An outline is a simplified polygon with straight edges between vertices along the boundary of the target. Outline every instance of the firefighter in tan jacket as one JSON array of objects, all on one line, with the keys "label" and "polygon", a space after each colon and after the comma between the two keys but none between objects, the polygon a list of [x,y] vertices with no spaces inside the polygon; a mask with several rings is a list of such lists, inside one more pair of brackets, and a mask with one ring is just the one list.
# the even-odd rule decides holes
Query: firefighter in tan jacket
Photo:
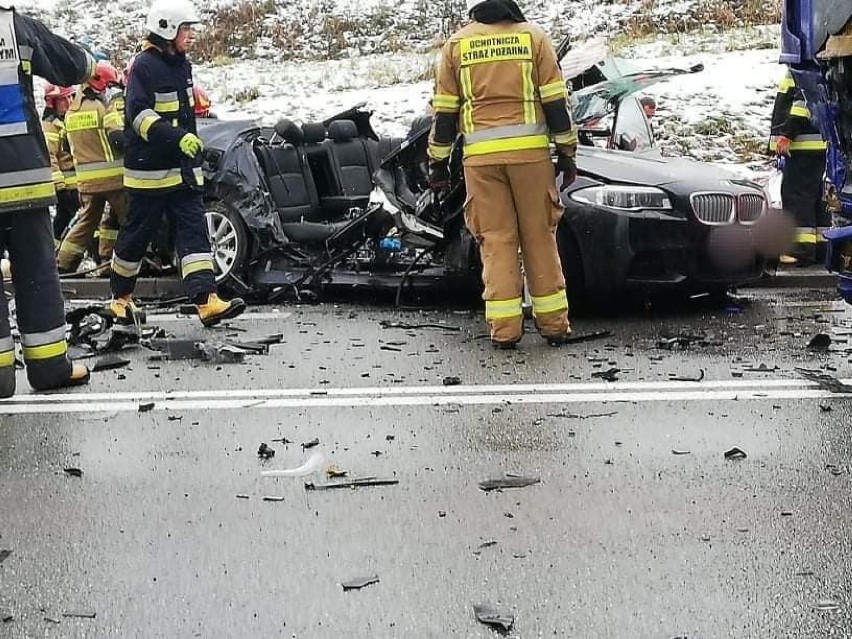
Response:
[{"label": "firefighter in tan jacket", "polygon": [[557,146],[557,167],[566,185],[576,177],[574,158],[578,138],[567,106],[568,92],[552,45],[542,29],[526,21],[514,0],[467,0],[472,22],[452,36],[443,48],[432,104],[435,113],[429,146],[431,187],[439,192],[447,187],[449,176],[449,160],[458,132],[464,137],[464,177],[467,189],[466,224],[479,243],[483,265],[484,296],[492,343],[501,348],[513,348],[523,336],[523,279],[518,252],[520,248],[533,305],[533,311],[540,334],[553,344],[564,342],[570,334],[565,283],[556,242],[556,228],[562,213],[550,151],[551,137]]},{"label": "firefighter in tan jacket", "polygon": [[98,252],[102,262],[110,261],[120,225],[125,221],[127,201],[123,185],[123,100],[108,101],[106,93],[110,87],[119,83],[119,73],[110,63],[102,61],[97,64],[97,72],[74,100],[66,117],[65,126],[75,163],[78,185],[82,206],[75,223],[61,243],[57,257],[57,265],[61,273],[74,272],[78,267],[97,229],[99,233]]},{"label": "firefighter in tan jacket", "polygon": [[42,127],[50,156],[52,175],[57,194],[56,214],[53,221],[54,238],[58,241],[80,206],[75,169],[65,129],[64,119],[75,92],[74,87],[62,87],[48,83],[44,90],[45,107],[42,118]]}]

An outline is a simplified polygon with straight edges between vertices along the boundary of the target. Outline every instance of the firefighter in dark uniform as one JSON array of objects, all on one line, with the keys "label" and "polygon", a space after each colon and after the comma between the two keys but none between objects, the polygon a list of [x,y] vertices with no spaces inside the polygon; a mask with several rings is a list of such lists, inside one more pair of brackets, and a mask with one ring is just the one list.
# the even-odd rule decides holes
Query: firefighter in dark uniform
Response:
[{"label": "firefighter in dark uniform", "polygon": [[124,182],[129,194],[129,212],[127,221],[120,231],[113,256],[111,282],[113,298],[109,308],[120,322],[132,322],[141,318],[131,296],[150,240],[160,225],[164,213],[175,221],[177,250],[182,275],[189,298],[196,307],[201,321],[206,327],[236,316],[246,308],[241,298],[225,301],[217,295],[211,246],[206,223],[202,192],[203,178],[201,166],[203,145],[196,133],[191,65],[186,55],[191,39],[191,26],[200,21],[189,0],[159,0],[150,9],[146,24],[147,35],[145,48],[135,57],[129,73],[125,99],[125,167]]},{"label": "firefighter in dark uniform", "polygon": [[[0,3],[0,252],[9,251],[17,310],[17,318],[28,379],[34,390],[45,390],[87,383],[90,374],[84,365],[70,362],[67,350],[64,305],[55,263],[53,231],[48,207],[57,202],[49,155],[33,95],[33,75],[37,75],[56,85],[67,86],[82,82],[94,72],[94,59],[82,49],[51,33],[42,23],[17,13],[12,8]],[[11,397],[15,391],[15,350],[11,333],[7,300],[0,283],[0,397]]]},{"label": "firefighter in dark uniform", "polygon": [[449,176],[448,165],[459,130],[464,139],[464,172],[468,198],[465,207],[466,224],[479,243],[483,266],[484,298],[492,342],[499,348],[513,348],[523,336],[523,279],[518,253],[520,249],[539,334],[555,345],[564,342],[571,334],[565,282],[556,243],[556,230],[563,211],[556,185],[554,166],[549,149],[552,139],[558,153],[557,168],[565,185],[576,179],[575,152],[578,138],[567,104],[568,94],[553,46],[542,29],[526,21],[514,0],[468,0],[467,5],[473,22],[453,35],[443,48],[432,105],[435,113],[429,143],[430,183],[436,192],[445,189]]},{"label": "firefighter in dark uniform", "polygon": [[803,93],[788,70],[779,87],[773,110],[770,144],[770,150],[780,157],[785,157],[781,192],[783,209],[795,218],[796,232],[793,248],[779,260],[786,265],[809,265],[822,258],[823,251],[817,250],[824,245],[823,232],[830,228],[830,218],[823,201],[823,186],[827,146],[817,127],[812,124]]}]

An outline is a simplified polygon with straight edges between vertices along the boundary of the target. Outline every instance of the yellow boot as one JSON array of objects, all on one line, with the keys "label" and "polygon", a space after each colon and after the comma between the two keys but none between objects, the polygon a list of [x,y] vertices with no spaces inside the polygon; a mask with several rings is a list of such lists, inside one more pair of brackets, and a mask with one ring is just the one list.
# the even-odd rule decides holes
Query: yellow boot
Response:
[{"label": "yellow boot", "polygon": [[116,323],[125,325],[144,324],[146,321],[146,314],[138,308],[130,295],[116,297],[110,302],[109,309],[116,319]]},{"label": "yellow boot", "polygon": [[88,384],[90,380],[90,371],[86,366],[78,362],[72,362],[72,372],[67,385],[69,387],[84,385]]},{"label": "yellow boot", "polygon": [[246,308],[245,302],[239,298],[235,298],[229,301],[222,300],[216,293],[210,293],[205,303],[196,305],[199,317],[202,323],[206,327],[210,327],[215,325],[226,319],[232,319],[243,313]]}]

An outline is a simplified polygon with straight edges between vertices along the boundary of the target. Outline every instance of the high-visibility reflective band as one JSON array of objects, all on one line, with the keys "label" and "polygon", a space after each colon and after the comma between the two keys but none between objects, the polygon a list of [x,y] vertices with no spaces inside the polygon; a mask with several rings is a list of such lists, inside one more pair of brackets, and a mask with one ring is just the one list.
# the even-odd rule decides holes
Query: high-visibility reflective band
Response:
[{"label": "high-visibility reflective band", "polygon": [[807,140],[801,141],[797,139],[792,142],[789,147],[791,151],[802,150],[808,150],[815,151],[827,149],[827,143],[821,140],[812,140],[814,141]]},{"label": "high-visibility reflective band", "polygon": [[51,132],[45,132],[45,138],[48,142],[52,142],[58,144],[59,144],[61,139],[59,133]]},{"label": "high-visibility reflective band", "polygon": [[546,296],[539,297],[531,296],[534,314],[538,315],[563,311],[568,310],[568,302],[567,295],[565,290],[561,290],[556,293]]},{"label": "high-visibility reflective band", "polygon": [[452,145],[443,145],[429,144],[428,151],[429,157],[436,160],[444,160],[450,157],[452,153]]},{"label": "high-visibility reflective band", "polygon": [[50,181],[53,173],[49,167],[43,167],[41,168],[6,172],[0,173],[0,187],[16,186]]},{"label": "high-visibility reflective band", "polygon": [[510,125],[485,129],[470,134],[466,134],[464,139],[467,144],[473,144],[484,141],[547,134],[547,126],[543,124],[524,124],[520,125]]},{"label": "high-visibility reflective band", "polygon": [[576,130],[574,130],[569,133],[559,134],[553,136],[554,142],[560,145],[567,145],[578,144],[578,135]]},{"label": "high-visibility reflective band", "polygon": [[70,113],[66,115],[65,125],[68,132],[73,132],[96,129],[99,127],[99,119],[98,112],[93,111],[78,112]]},{"label": "high-visibility reflective band", "polygon": [[29,60],[22,60],[21,62],[21,66],[24,73],[28,75],[32,75],[32,62]]},{"label": "high-visibility reflective band", "polygon": [[567,98],[567,94],[566,85],[564,80],[559,80],[559,81],[539,87],[539,94],[544,102],[554,98]]},{"label": "high-visibility reflective band", "polygon": [[798,244],[817,244],[818,238],[816,232],[796,232],[794,243]]},{"label": "high-visibility reflective band", "polygon": [[473,108],[474,104],[473,102],[474,98],[470,70],[467,66],[460,70],[460,80],[463,96],[461,106],[461,132],[465,134],[474,132]]},{"label": "high-visibility reflective band", "polygon": [[507,300],[492,300],[486,301],[486,320],[514,319],[523,316],[522,307],[522,298],[518,298]]},{"label": "high-visibility reflective band", "polygon": [[122,127],[123,123],[123,117],[121,113],[115,112],[109,112],[104,116],[103,121],[104,126],[108,128],[115,127],[113,128],[118,128]]},{"label": "high-visibility reflective band", "polygon": [[123,260],[114,253],[111,262],[113,272],[120,276],[127,278],[132,278],[138,275],[141,269],[141,262],[131,262]]},{"label": "high-visibility reflective band", "polygon": [[32,333],[21,333],[21,341],[23,346],[28,347],[35,347],[54,344],[65,340],[66,330],[64,325],[44,332]]},{"label": "high-visibility reflective band", "polygon": [[124,185],[130,188],[143,189],[151,189],[168,188],[179,186],[183,180],[180,168],[157,170],[139,170],[127,168],[124,173]]},{"label": "high-visibility reflective band", "polygon": [[138,114],[134,119],[132,123],[132,127],[136,132],[141,134],[141,128],[144,122],[148,119],[156,120],[160,118],[159,117],[156,112],[150,109],[145,109]]},{"label": "high-visibility reflective band", "polygon": [[14,345],[14,340],[12,336],[7,336],[0,339],[0,351],[5,352],[10,351],[14,351],[15,343]]},{"label": "high-visibility reflective band", "polygon": [[61,342],[32,347],[25,346],[22,348],[24,359],[29,361],[50,359],[60,357],[66,355],[68,348],[67,343],[64,338]]},{"label": "high-visibility reflective band", "polygon": [[180,105],[177,92],[170,92],[166,93],[155,93],[154,96],[155,100],[154,109],[157,113],[172,113],[180,110]]},{"label": "high-visibility reflective band", "polygon": [[189,254],[182,258],[181,263],[182,278],[186,278],[195,273],[203,271],[214,271],[212,255],[208,253],[198,253],[196,254]]},{"label": "high-visibility reflective band", "polygon": [[119,232],[119,230],[105,227],[100,227],[98,230],[100,240],[114,241],[113,242],[117,240]]},{"label": "high-visibility reflective band", "polygon": [[59,253],[63,254],[80,255],[85,255],[85,247],[74,243],[70,241],[67,238],[61,241]]},{"label": "high-visibility reflective band", "polygon": [[807,107],[795,106],[795,105],[790,108],[789,114],[795,117],[810,118],[811,116],[809,109]]},{"label": "high-visibility reflective band", "polygon": [[536,124],[536,98],[535,87],[533,79],[533,63],[530,61],[521,62],[522,85],[523,94],[524,124]]},{"label": "high-visibility reflective band", "polygon": [[75,171],[64,171],[64,179],[66,186],[75,186],[79,183]]},{"label": "high-visibility reflective band", "polygon": [[458,111],[461,105],[461,101],[458,96],[446,94],[435,94],[432,99],[432,105],[433,109],[453,112]]},{"label": "high-visibility reflective band", "polygon": [[541,148],[545,149],[549,147],[549,140],[547,135],[541,136],[533,136],[501,139],[470,144],[465,144],[465,155],[469,156],[484,155],[493,153],[517,151],[537,149]]},{"label": "high-visibility reflective band", "polygon": [[119,177],[124,176],[124,169],[122,160],[115,160],[110,162],[97,162],[77,165],[77,176],[78,183],[82,183]]},{"label": "high-visibility reflective band", "polygon": [[142,137],[144,141],[149,141],[148,133],[150,129],[156,122],[160,120],[159,116],[150,116],[143,119],[140,125],[139,130],[140,137]]},{"label": "high-visibility reflective band", "polygon": [[531,61],[533,57],[532,36],[528,33],[492,33],[463,38],[459,40],[460,65],[464,68],[470,65],[518,60],[526,60]]},{"label": "high-visibility reflective band", "polygon": [[789,75],[784,78],[780,81],[778,92],[781,93],[787,93],[791,89],[795,87],[795,83],[793,78]]},{"label": "high-visibility reflective band", "polygon": [[204,186],[204,180],[203,171],[201,167],[194,167],[193,170],[193,175],[198,186]]},{"label": "high-visibility reflective band", "polygon": [[61,171],[57,171],[52,173],[52,179],[54,183],[64,183],[64,175]]},{"label": "high-visibility reflective band", "polygon": [[14,350],[10,350],[6,351],[0,351],[0,368],[6,368],[11,367],[15,365],[15,354]]},{"label": "high-visibility reflective band", "polygon": [[12,187],[0,188],[0,205],[22,202],[26,202],[53,198],[55,195],[55,186],[51,179],[50,183],[38,184],[32,184]]}]

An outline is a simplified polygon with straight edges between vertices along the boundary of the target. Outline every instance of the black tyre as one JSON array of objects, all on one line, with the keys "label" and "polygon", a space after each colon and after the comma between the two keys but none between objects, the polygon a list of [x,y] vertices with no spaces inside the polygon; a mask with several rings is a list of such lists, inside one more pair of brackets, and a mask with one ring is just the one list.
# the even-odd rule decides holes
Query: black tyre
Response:
[{"label": "black tyre", "polygon": [[251,239],[245,223],[240,215],[221,201],[207,201],[205,205],[205,215],[213,253],[214,268],[217,285],[225,289],[244,293],[248,285],[247,278],[248,264],[251,253]]},{"label": "black tyre", "polygon": [[557,237],[560,258],[566,283],[566,289],[572,314],[573,313],[589,308],[589,296],[585,288],[585,278],[579,244],[574,234],[566,225],[562,224],[559,229]]}]

